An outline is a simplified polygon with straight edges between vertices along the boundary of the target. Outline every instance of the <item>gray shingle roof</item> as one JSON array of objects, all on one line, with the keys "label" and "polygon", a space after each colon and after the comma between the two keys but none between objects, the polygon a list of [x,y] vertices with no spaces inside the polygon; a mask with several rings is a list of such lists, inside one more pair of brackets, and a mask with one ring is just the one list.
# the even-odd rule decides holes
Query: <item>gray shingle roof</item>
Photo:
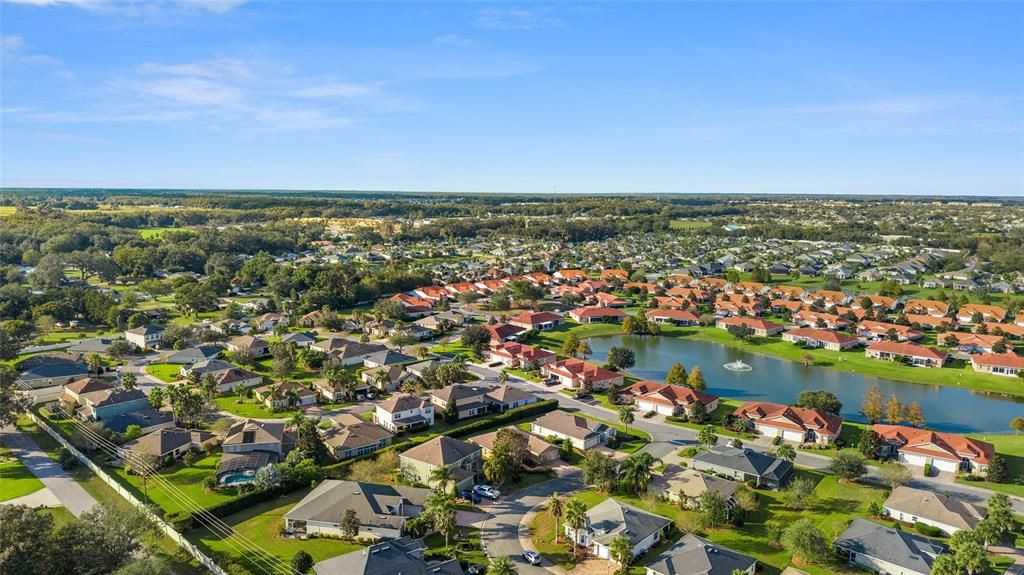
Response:
[{"label": "gray shingle roof", "polygon": [[928,574],[936,556],[947,551],[946,546],[932,540],[862,519],[857,518],[835,542],[836,546],[845,550],[888,562],[917,573]]},{"label": "gray shingle roof", "polygon": [[409,519],[419,515],[427,497],[432,493],[431,489],[335,480],[325,480],[285,514],[285,518],[291,520],[339,523],[345,511],[351,509],[355,511],[361,525],[399,529]]},{"label": "gray shingle roof", "polygon": [[361,550],[355,551],[319,562],[314,565],[315,575],[372,575],[391,574],[412,575],[464,575],[457,559],[433,563],[429,563],[422,558],[423,545],[422,540],[414,540],[407,537],[375,544]]},{"label": "gray shingle roof", "polygon": [[705,539],[692,534],[687,534],[648,565],[647,569],[661,575],[731,575],[736,570],[746,571],[757,562],[754,558],[725,547],[718,546]]},{"label": "gray shingle roof", "polygon": [[791,462],[748,449],[722,446],[716,446],[695,456],[694,460],[725,468],[732,469],[753,475],[778,481],[789,475],[793,467]]},{"label": "gray shingle roof", "polygon": [[620,502],[613,498],[609,498],[587,511],[587,525],[585,529],[590,533],[592,540],[607,546],[617,536],[622,535],[628,537],[632,546],[671,524],[669,519]]}]

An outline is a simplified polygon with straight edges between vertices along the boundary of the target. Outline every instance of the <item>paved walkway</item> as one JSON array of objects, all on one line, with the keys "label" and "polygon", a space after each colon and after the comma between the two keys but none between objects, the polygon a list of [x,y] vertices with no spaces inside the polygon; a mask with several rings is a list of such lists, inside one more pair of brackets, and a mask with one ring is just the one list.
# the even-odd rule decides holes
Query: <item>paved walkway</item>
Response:
[{"label": "paved walkway", "polygon": [[97,504],[97,501],[76,482],[27,435],[13,428],[4,428],[2,442],[37,477],[59,502],[77,517]]}]

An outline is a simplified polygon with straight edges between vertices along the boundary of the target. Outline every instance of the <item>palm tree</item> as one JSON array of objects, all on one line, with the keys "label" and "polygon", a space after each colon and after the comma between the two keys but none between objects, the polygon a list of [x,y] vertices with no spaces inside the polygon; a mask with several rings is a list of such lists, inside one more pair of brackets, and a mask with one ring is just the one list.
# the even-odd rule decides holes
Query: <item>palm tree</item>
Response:
[{"label": "palm tree", "polygon": [[492,559],[490,567],[487,571],[492,575],[518,575],[518,570],[514,563],[509,556],[503,556]]},{"label": "palm tree", "polygon": [[443,534],[445,538],[445,548],[449,543],[449,535],[457,529],[456,516],[456,512],[453,496],[444,489],[437,489],[429,496],[425,502],[426,511],[433,520],[434,528]]},{"label": "palm tree", "polygon": [[374,375],[373,380],[374,386],[383,391],[387,391],[391,385],[392,381],[390,376],[385,368],[382,368]]},{"label": "palm tree", "polygon": [[89,370],[97,375],[101,375],[103,368],[103,361],[101,356],[97,353],[90,353],[86,358],[86,363]]},{"label": "palm tree", "polygon": [[554,540],[557,545],[558,542],[560,530],[560,521],[563,516],[565,511],[562,499],[559,496],[558,492],[556,491],[549,496],[547,503],[547,510],[554,520]]},{"label": "palm tree", "polygon": [[622,481],[633,488],[635,493],[641,493],[646,490],[652,476],[653,468],[657,465],[661,465],[662,461],[645,452],[640,452],[632,455],[623,462],[621,471]]},{"label": "palm tree", "polygon": [[432,469],[428,477],[428,481],[437,485],[438,491],[446,491],[448,484],[454,480],[454,474],[450,467],[442,465]]},{"label": "palm tree", "polygon": [[635,421],[634,408],[630,405],[625,405],[620,407],[618,413],[618,418],[620,422],[624,424],[624,432],[627,437],[629,434],[629,425]]},{"label": "palm tree", "polygon": [[299,392],[296,388],[292,388],[287,390],[286,394],[288,407],[292,407],[298,405],[300,398]]},{"label": "palm tree", "polygon": [[786,443],[782,443],[776,450],[775,455],[780,458],[792,462],[796,456],[796,452],[792,445]]},{"label": "palm tree", "polygon": [[288,422],[288,426],[293,429],[298,429],[304,423],[306,419],[306,415],[300,411],[289,418]]},{"label": "palm tree", "polygon": [[135,389],[137,386],[137,379],[135,374],[131,372],[126,372],[121,377],[121,384],[124,389],[129,391]]},{"label": "palm tree", "polygon": [[625,573],[631,560],[633,559],[633,548],[629,538],[623,535],[618,535],[612,539],[609,548],[610,555],[614,561],[618,562],[620,566],[618,573]]},{"label": "palm tree", "polygon": [[577,556],[576,547],[578,538],[576,532],[585,526],[587,520],[586,513],[587,509],[585,504],[581,501],[574,498],[567,503],[565,511],[565,523],[569,528],[573,530],[573,536],[572,543],[574,556]]}]

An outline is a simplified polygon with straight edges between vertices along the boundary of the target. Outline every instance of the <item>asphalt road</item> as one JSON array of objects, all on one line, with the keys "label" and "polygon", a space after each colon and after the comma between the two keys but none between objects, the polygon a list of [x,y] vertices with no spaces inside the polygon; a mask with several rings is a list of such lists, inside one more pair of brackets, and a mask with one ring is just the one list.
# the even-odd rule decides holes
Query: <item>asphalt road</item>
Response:
[{"label": "asphalt road", "polygon": [[13,453],[44,485],[59,500],[61,504],[77,517],[97,504],[97,501],[76,482],[27,435],[13,427],[3,428],[3,445],[11,449]]}]

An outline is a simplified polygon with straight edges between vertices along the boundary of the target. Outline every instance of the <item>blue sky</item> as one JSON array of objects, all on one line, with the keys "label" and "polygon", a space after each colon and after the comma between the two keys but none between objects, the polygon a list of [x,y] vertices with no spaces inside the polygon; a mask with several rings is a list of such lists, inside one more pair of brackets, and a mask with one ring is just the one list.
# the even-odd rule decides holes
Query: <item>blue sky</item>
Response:
[{"label": "blue sky", "polygon": [[828,2],[566,3],[391,3],[194,1],[185,3],[24,0],[0,4],[3,41],[1,184],[5,186],[78,186],[420,190],[509,192],[697,192],[1024,195],[1024,2]]}]

